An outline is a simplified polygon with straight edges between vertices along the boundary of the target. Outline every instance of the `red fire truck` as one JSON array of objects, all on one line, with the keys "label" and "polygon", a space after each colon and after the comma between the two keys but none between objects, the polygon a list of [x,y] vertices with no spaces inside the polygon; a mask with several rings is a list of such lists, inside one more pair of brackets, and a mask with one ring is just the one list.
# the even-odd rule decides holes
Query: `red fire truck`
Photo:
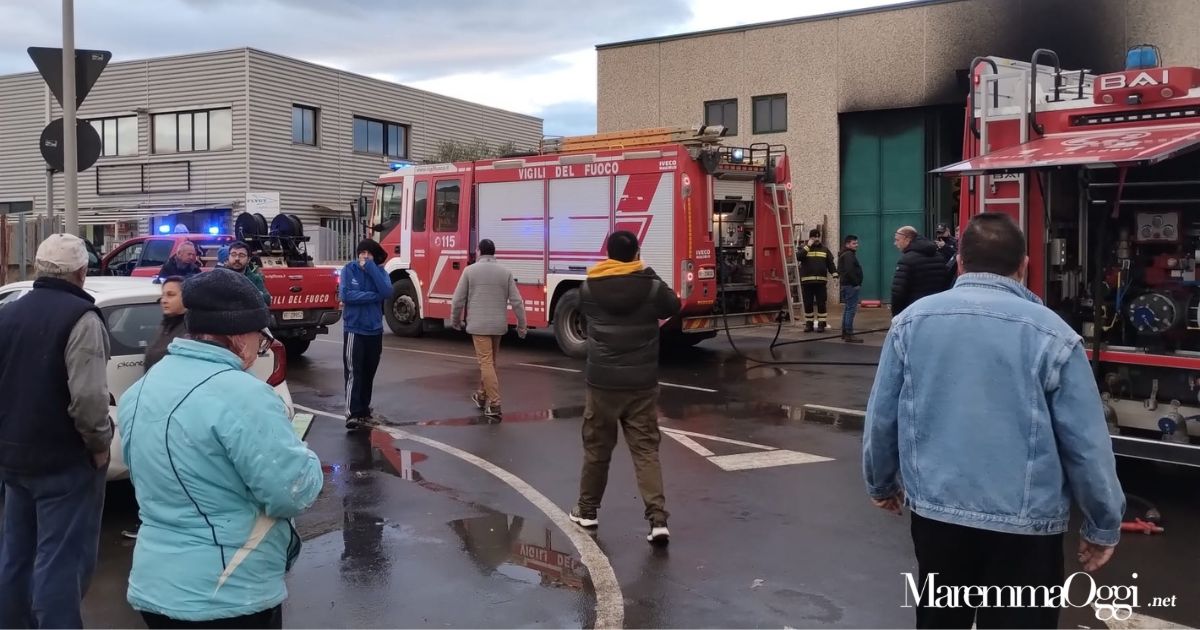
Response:
[{"label": "red fire truck", "polygon": [[524,301],[530,327],[552,327],[561,349],[570,356],[584,356],[587,330],[579,313],[579,289],[588,267],[604,259],[605,240],[614,230],[629,230],[639,237],[643,261],[677,292],[683,303],[682,316],[664,324],[667,339],[691,345],[724,329],[774,324],[792,306],[796,272],[788,163],[785,148],[779,145],[723,146],[724,127],[709,127],[638,130],[551,140],[535,153],[479,161],[402,167],[379,178],[370,222],[390,256],[386,268],[394,283],[394,301],[385,311],[389,327],[400,336],[421,335],[426,322],[450,318],[452,296],[463,270],[473,261],[480,238],[495,241],[498,260],[513,272]]},{"label": "red fire truck", "polygon": [[1162,66],[1155,46],[1137,46],[1129,50],[1125,71],[1099,75],[1061,69],[1056,53],[1042,49],[1028,62],[992,57],[978,57],[971,63],[963,161],[933,171],[961,177],[960,219],[963,223],[982,211],[1002,211],[1016,219],[1027,235],[1030,261],[1027,285],[1081,334],[1094,366],[1116,452],[1124,456],[1200,466],[1200,208],[1200,113],[1200,68]]}]

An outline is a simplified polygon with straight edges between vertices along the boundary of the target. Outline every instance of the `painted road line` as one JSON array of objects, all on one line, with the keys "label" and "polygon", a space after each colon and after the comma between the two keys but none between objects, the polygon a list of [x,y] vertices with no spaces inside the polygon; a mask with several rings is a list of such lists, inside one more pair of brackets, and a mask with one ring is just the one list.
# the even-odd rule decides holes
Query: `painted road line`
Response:
[{"label": "painted road line", "polygon": [[780,450],[745,453],[708,457],[709,461],[727,471],[747,470],[770,467],[834,461],[830,458],[802,452],[780,449]]},{"label": "painted road line", "polygon": [[345,420],[344,416],[337,415],[327,412],[307,407],[297,404],[293,404],[294,408],[314,415],[327,417],[339,420]]},{"label": "painted road line", "polygon": [[[781,466],[835,461],[831,458],[808,453],[784,449],[716,436],[663,427],[659,431],[726,471],[738,471]],[[717,455],[692,438],[737,445],[757,449],[753,452]]]},{"label": "painted road line", "polygon": [[448,444],[391,427],[379,427],[396,439],[413,441],[435,448],[469,463],[496,477],[510,486],[541,511],[569,538],[580,553],[582,562],[589,571],[597,597],[595,627],[620,629],[624,624],[624,599],[614,571],[607,557],[594,540],[580,530],[569,520],[568,515],[541,493],[522,479],[486,460]]},{"label": "painted road line", "polygon": [[[407,348],[395,347],[384,345],[382,349],[387,350],[412,353],[441,357],[445,357],[476,361],[477,357],[470,355],[463,355],[450,353],[429,351]],[[343,342],[331,340],[315,339],[314,341],[325,343],[343,345]]]},{"label": "painted road line", "polygon": [[536,364],[528,363],[517,363],[518,366],[543,369],[563,372],[576,373],[580,373],[583,371],[578,369]]},{"label": "painted road line", "polygon": [[718,390],[708,388],[686,385],[665,382],[659,381],[659,385],[666,387],[669,387],[702,392],[709,393],[718,393]]},{"label": "painted road line", "polygon": [[776,450],[776,447],[758,444],[716,436],[693,432],[672,428],[661,428],[662,432],[702,438],[703,439],[748,447],[763,450]]},{"label": "painted road line", "polygon": [[807,410],[820,411],[865,417],[866,413],[865,411],[813,404],[805,404],[801,406]]}]

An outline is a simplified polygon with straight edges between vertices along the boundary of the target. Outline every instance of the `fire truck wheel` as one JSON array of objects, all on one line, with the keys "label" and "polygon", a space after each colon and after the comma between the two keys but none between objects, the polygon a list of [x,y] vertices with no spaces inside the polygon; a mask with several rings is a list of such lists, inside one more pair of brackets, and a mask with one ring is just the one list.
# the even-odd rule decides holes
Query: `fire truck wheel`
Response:
[{"label": "fire truck wheel", "polygon": [[580,291],[572,288],[561,296],[555,308],[553,326],[556,340],[562,352],[573,358],[586,358],[586,325],[580,309]]},{"label": "fire truck wheel", "polygon": [[422,334],[423,328],[418,299],[415,288],[409,279],[400,279],[393,284],[393,299],[384,309],[385,318],[390,328],[395,335],[406,337],[417,337]]},{"label": "fire truck wheel", "polygon": [[286,351],[286,355],[289,359],[303,355],[307,350],[311,344],[311,340],[301,339],[284,339],[282,342]]}]

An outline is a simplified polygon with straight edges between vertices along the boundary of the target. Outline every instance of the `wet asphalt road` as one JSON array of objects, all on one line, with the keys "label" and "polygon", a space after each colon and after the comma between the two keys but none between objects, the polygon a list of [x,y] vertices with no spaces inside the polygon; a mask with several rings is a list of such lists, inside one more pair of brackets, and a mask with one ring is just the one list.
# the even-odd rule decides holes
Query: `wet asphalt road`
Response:
[{"label": "wet asphalt road", "polygon": [[[853,366],[750,367],[722,337],[664,357],[660,413],[663,429],[689,432],[664,435],[661,451],[672,540],[664,550],[646,544],[642,508],[623,441],[615,453],[596,540],[617,579],[626,627],[913,627],[913,612],[904,603],[903,571],[915,571],[906,517],[893,517],[870,506],[863,493],[860,469],[861,434],[853,421],[832,425],[823,414],[801,415],[805,404],[864,410],[874,368]],[[326,467],[326,486],[317,504],[296,523],[306,545],[290,577],[284,625],[296,627],[592,627],[598,600],[613,596],[611,586],[594,584],[575,544],[545,513],[509,485],[459,457],[382,431],[349,435],[335,418],[318,416],[307,439]],[[500,424],[483,422],[468,396],[479,380],[470,342],[457,334],[442,331],[416,340],[388,336],[375,391],[375,407],[401,430],[450,445],[512,473],[565,511],[575,499],[582,453],[579,436],[583,401],[582,363],[560,355],[551,338],[534,332],[527,340],[505,337],[499,357],[505,416]],[[1200,473],[1122,462],[1121,473],[1127,491],[1153,501],[1165,515],[1166,536],[1126,535],[1112,563],[1096,574],[1098,584],[1138,584],[1144,615],[1200,627],[1200,589],[1194,580],[1200,561],[1200,510],[1196,505]],[[99,575],[85,605],[89,627],[142,627],[123,599],[132,545],[119,535],[136,517],[127,484],[112,484],[106,513]],[[289,382],[296,404],[340,417],[343,404],[340,337],[328,336],[289,368]],[[820,341],[779,350],[781,359],[872,362],[879,350]],[[1089,610],[1067,610],[1060,627],[1104,627]],[[769,338],[734,337],[744,352],[763,359]],[[1177,596],[1176,607],[1145,608],[1155,595]],[[1073,539],[1068,541],[1068,572],[1074,570]]]}]

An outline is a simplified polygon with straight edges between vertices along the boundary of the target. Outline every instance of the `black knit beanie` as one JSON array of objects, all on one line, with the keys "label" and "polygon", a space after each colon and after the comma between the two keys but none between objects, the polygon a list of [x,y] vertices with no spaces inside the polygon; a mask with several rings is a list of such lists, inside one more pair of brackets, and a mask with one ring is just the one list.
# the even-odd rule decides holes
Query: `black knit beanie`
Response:
[{"label": "black knit beanie", "polygon": [[224,268],[217,268],[190,277],[183,283],[183,300],[186,310],[186,322],[189,333],[202,334],[236,335],[259,331],[270,326],[270,315],[261,295],[250,280],[240,273]]},{"label": "black knit beanie", "polygon": [[387,258],[386,252],[377,242],[371,239],[364,239],[357,245],[356,254],[365,251],[370,253],[376,265],[382,266]]}]

